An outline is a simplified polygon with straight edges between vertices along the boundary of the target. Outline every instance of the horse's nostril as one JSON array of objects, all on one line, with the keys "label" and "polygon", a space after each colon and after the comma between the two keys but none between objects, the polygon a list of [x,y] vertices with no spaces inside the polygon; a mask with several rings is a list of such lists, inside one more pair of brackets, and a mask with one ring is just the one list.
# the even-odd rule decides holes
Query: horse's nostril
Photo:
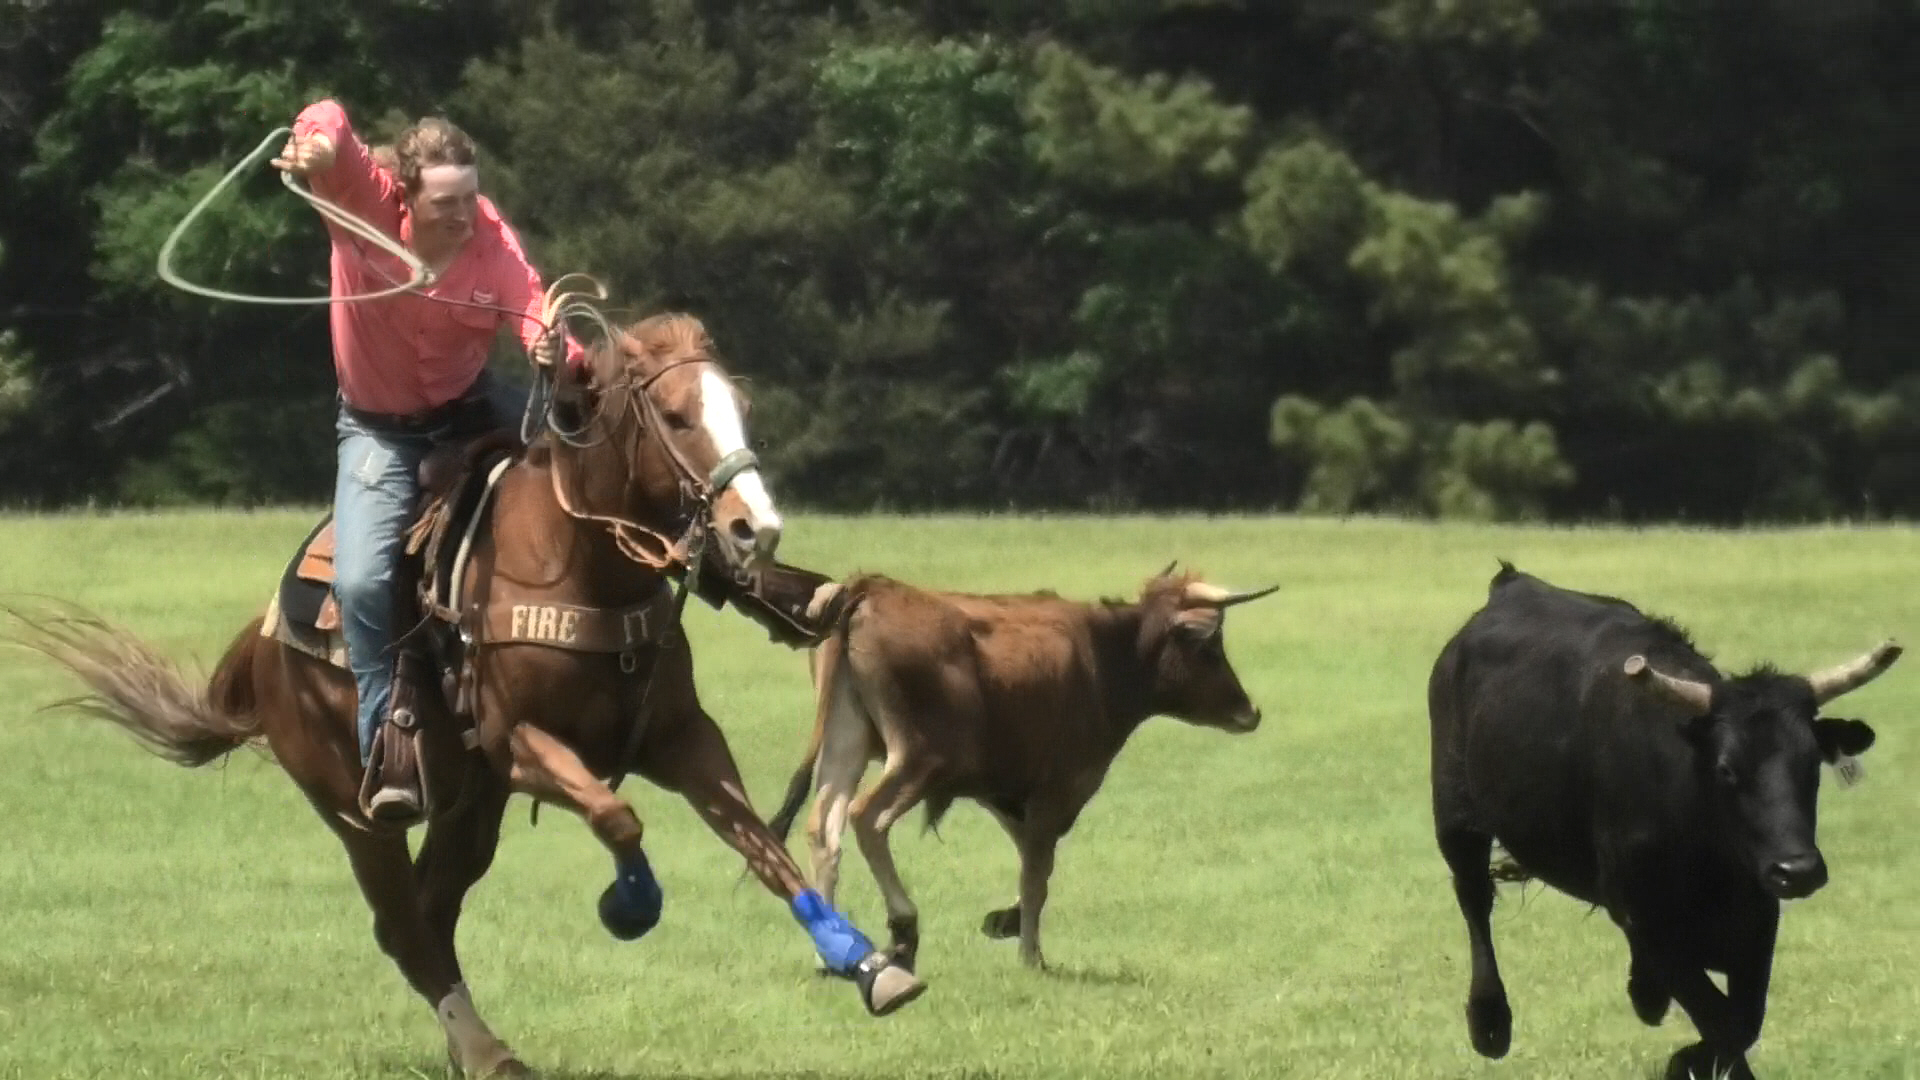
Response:
[{"label": "horse's nostril", "polygon": [[728,530],[733,540],[744,546],[752,546],[756,540],[756,533],[752,525],[743,519],[736,519],[729,524]]}]

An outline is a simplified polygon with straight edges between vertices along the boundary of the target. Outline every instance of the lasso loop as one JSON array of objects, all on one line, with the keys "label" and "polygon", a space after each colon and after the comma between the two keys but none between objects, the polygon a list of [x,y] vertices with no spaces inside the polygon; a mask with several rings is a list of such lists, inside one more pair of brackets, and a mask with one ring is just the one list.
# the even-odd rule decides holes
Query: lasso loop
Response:
[{"label": "lasso loop", "polygon": [[188,282],[172,269],[172,257],[175,247],[194,221],[239,175],[272,151],[275,143],[292,129],[283,126],[270,133],[257,147],[224,175],[192,208],[173,229],[160,250],[155,268],[162,281],[187,292],[219,300],[272,305],[316,305],[363,301],[381,298],[430,285],[434,274],[416,255],[378,228],[329,201],[297,185],[289,172],[280,174],[284,186],[314,206],[321,215],[344,230],[392,254],[409,268],[410,279],[383,290],[353,295],[310,297],[272,297],[238,293]]}]

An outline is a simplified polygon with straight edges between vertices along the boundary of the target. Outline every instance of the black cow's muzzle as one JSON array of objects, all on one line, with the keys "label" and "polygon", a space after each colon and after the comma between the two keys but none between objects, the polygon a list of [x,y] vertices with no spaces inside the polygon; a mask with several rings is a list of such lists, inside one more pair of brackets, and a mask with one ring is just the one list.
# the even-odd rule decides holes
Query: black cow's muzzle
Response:
[{"label": "black cow's muzzle", "polygon": [[1828,871],[1823,858],[1817,850],[1774,861],[1765,867],[1762,877],[1763,883],[1769,892],[1778,899],[1800,899],[1812,895],[1828,882]]}]

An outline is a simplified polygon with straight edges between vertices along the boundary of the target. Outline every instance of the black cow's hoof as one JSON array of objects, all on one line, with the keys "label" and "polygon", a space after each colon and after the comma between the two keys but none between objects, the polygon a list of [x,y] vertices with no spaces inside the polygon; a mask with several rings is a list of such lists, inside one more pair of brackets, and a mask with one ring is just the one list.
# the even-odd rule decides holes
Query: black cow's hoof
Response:
[{"label": "black cow's hoof", "polygon": [[984,918],[981,927],[982,933],[991,939],[1002,940],[1018,937],[1020,932],[1020,910],[1018,906],[1014,906],[989,912]]},{"label": "black cow's hoof", "polygon": [[896,963],[885,953],[875,951],[855,967],[853,978],[860,991],[863,1002],[871,1015],[877,1017],[887,1016],[916,999],[925,991],[926,985],[917,975]]},{"label": "black cow's hoof", "polygon": [[1637,1017],[1647,1026],[1657,1026],[1662,1023],[1671,1003],[1671,996],[1664,985],[1650,977],[1634,973],[1629,976],[1627,992]]},{"label": "black cow's hoof", "polygon": [[1742,1053],[1722,1050],[1717,1051],[1704,1043],[1696,1043],[1675,1053],[1669,1062],[1665,1077],[1669,1080],[1756,1080]]},{"label": "black cow's hoof", "polygon": [[1467,1009],[1467,1018],[1472,1045],[1478,1054],[1491,1059],[1503,1058],[1510,1048],[1512,1019],[1510,1006],[1503,992],[1496,995],[1470,997]]}]

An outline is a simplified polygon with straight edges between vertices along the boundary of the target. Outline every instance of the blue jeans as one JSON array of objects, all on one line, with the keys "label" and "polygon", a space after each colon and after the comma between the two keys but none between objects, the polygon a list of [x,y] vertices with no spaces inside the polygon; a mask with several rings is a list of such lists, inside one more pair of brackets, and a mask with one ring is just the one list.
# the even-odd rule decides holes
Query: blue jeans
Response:
[{"label": "blue jeans", "polygon": [[340,610],[343,637],[358,696],[357,728],[362,765],[368,762],[374,738],[391,701],[398,600],[392,585],[418,503],[418,466],[432,448],[441,443],[482,433],[489,425],[517,427],[527,391],[484,375],[462,397],[473,404],[466,416],[442,430],[423,433],[399,433],[366,425],[341,408],[337,421],[337,473],[333,504],[335,539],[333,590]]}]

